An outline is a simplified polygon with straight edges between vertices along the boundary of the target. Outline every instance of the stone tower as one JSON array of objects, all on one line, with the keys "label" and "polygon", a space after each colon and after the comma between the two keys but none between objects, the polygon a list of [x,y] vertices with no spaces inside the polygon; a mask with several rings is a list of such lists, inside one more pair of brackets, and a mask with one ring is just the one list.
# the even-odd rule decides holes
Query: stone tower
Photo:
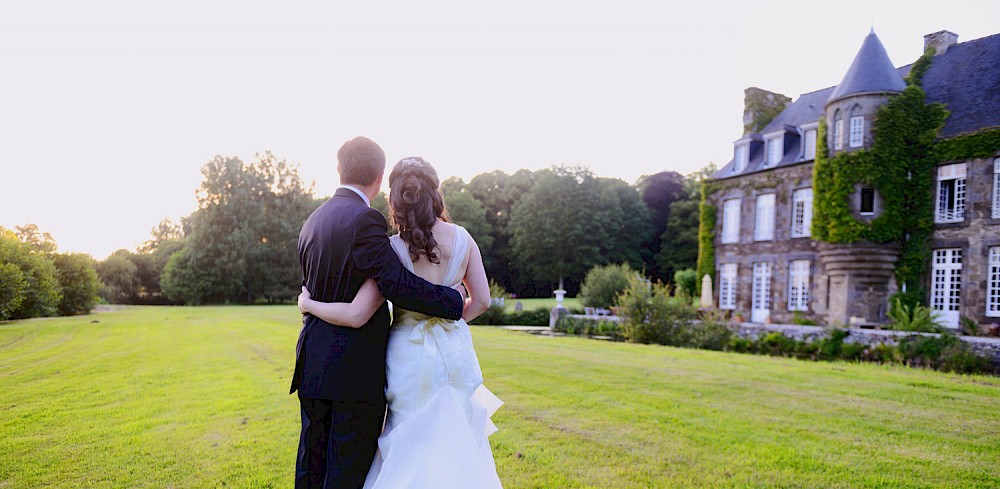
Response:
[{"label": "stone tower", "polygon": [[[871,324],[884,322],[890,296],[897,291],[894,273],[900,250],[893,245],[862,242],[845,244],[821,243],[819,254],[819,260],[827,277],[828,291],[827,320],[828,324]],[[892,63],[878,38],[872,30],[866,38],[843,79],[831,94],[825,105],[829,158],[841,152],[870,148],[872,144],[872,125],[877,109],[888,101],[890,97],[903,91],[906,84]],[[884,207],[879,189],[857,182],[851,198],[851,207],[855,218],[862,222],[869,222],[883,213]]]}]

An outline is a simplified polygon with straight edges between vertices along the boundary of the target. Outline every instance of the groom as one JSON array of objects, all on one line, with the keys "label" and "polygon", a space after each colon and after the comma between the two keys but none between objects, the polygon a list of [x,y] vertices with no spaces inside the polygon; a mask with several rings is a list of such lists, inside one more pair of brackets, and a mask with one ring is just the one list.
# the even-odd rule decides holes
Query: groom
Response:
[{"label": "groom", "polygon": [[[388,305],[384,302],[363,327],[356,329],[335,326],[306,314],[296,347],[296,363],[290,393],[298,391],[302,425],[296,465],[295,488],[361,488],[373,459],[385,412],[385,356],[390,320]],[[298,251],[305,285],[315,300],[325,302],[351,302],[365,279],[373,277],[382,295],[401,308],[450,319],[461,318],[463,303],[460,293],[450,288],[433,285],[407,271],[392,249],[387,236],[387,224],[381,213],[370,207],[370,200],[379,192],[386,164],[384,151],[374,142],[362,136],[345,142],[337,154],[341,187],[305,221],[300,233]]]}]

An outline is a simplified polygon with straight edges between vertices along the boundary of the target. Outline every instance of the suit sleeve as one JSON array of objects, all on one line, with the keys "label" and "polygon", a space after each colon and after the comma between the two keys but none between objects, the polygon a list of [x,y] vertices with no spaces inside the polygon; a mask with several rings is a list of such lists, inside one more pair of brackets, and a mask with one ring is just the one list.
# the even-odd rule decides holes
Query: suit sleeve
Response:
[{"label": "suit sleeve", "polygon": [[459,292],[451,288],[432,284],[412,273],[403,266],[396,254],[392,249],[387,236],[387,225],[383,216],[377,210],[371,209],[363,213],[356,222],[354,231],[355,241],[352,253],[355,265],[375,281],[382,295],[399,307],[429,315],[454,320],[461,318],[463,307],[463,301]]}]

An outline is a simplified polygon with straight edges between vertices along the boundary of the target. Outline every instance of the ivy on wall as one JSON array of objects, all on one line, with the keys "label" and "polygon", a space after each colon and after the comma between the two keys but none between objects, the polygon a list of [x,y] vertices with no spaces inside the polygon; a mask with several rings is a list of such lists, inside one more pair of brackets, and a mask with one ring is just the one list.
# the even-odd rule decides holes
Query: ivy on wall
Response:
[{"label": "ivy on wall", "polygon": [[[929,239],[934,230],[934,187],[936,165],[942,162],[991,157],[1000,153],[1000,128],[989,129],[944,140],[935,140],[949,113],[942,104],[928,104],[921,82],[934,57],[934,50],[929,50],[915,62],[910,71],[905,89],[877,110],[872,129],[874,142],[870,148],[841,152],[830,158],[825,117],[820,119],[817,134],[817,148],[813,171],[814,206],[811,232],[813,239],[833,243],[852,243],[864,240],[899,247],[901,255],[896,267],[897,282],[905,285],[914,299],[922,301],[925,295],[920,291],[931,255]],[[708,199],[712,194],[736,186],[768,187],[772,181],[729,179],[704,183],[701,203],[701,221],[699,231],[698,277],[714,274],[715,260],[714,244],[717,209]],[[883,213],[868,223],[856,219],[851,203],[858,184],[877,189],[883,200]]]},{"label": "ivy on wall", "polygon": [[[933,231],[933,196],[934,168],[939,160],[935,151],[937,134],[949,113],[942,104],[927,104],[921,80],[933,57],[933,51],[928,51],[913,65],[905,90],[877,110],[873,128],[873,145],[868,149],[845,151],[829,157],[825,120],[821,120],[817,136],[819,145],[814,166],[814,210],[812,233],[814,239],[831,243],[851,243],[864,240],[900,246],[901,256],[896,269],[897,281],[912,290],[919,289],[930,253],[928,239]],[[883,213],[868,223],[857,220],[851,205],[851,198],[858,184],[875,188],[883,198]]]},{"label": "ivy on wall", "polygon": [[715,252],[714,248],[715,230],[717,215],[717,210],[715,206],[707,202],[707,196],[716,191],[715,187],[707,181],[702,187],[702,192],[700,204],[700,214],[698,240],[699,243],[697,265],[697,270],[698,286],[700,287],[702,278],[706,275],[714,276],[715,260]]}]

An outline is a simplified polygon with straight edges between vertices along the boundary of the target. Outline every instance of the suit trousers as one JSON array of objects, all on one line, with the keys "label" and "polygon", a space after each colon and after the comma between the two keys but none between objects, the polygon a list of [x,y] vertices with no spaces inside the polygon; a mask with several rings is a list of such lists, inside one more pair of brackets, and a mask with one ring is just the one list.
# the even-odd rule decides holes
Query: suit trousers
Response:
[{"label": "suit trousers", "polygon": [[379,435],[383,424],[386,405],[384,400],[370,401],[348,401],[305,398],[299,395],[302,426],[296,464],[295,489],[362,488],[376,452]]}]

